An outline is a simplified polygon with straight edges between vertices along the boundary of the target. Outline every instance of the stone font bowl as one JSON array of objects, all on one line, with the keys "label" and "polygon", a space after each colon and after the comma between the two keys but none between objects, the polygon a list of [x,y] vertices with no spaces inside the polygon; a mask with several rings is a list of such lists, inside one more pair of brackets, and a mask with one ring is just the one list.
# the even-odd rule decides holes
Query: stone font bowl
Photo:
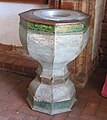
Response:
[{"label": "stone font bowl", "polygon": [[27,99],[32,109],[50,114],[52,114],[51,115],[60,113],[70,111],[72,107],[76,100],[75,97],[75,88],[72,82],[69,78],[69,73],[67,69],[67,64],[78,56],[85,47],[89,38],[90,17],[84,13],[77,11],[64,10],[56,9],[46,9],[44,10],[31,10],[20,14],[20,27],[19,31],[20,39],[22,44],[28,51],[32,58],[36,60],[38,60],[42,67],[42,72],[40,76],[39,77],[39,73],[36,78],[30,83],[28,90],[28,95]]}]

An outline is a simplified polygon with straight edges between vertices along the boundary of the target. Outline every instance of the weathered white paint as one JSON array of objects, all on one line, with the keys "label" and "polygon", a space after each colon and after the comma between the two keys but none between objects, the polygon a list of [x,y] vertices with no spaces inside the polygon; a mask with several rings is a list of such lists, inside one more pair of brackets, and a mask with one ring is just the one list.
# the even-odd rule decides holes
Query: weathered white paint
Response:
[{"label": "weathered white paint", "polygon": [[[33,80],[29,86],[29,94],[31,99],[32,96],[33,102],[28,98],[28,101],[33,109],[37,110],[51,114],[55,114],[61,112],[66,111],[70,111],[70,109],[76,100],[75,97],[75,92],[76,94],[75,88],[72,82],[69,78],[69,73],[67,69],[67,65],[70,61],[75,59],[85,47],[89,38],[89,27],[85,32],[84,30],[80,32],[65,32],[59,33],[55,30],[55,34],[48,32],[42,32],[34,30],[27,29],[23,27],[23,23],[20,27],[20,35],[21,41],[25,47],[27,47],[29,53],[34,59],[39,61],[42,67],[42,74],[38,77]],[[48,104],[49,103],[52,107],[53,103],[55,103],[66,102],[71,101],[68,108],[65,110],[65,108],[55,110],[51,108],[51,110],[47,110],[45,107],[46,104],[41,107],[41,104],[38,109],[36,104],[32,104],[36,101],[37,103],[38,101],[44,103],[44,102]],[[55,29],[57,28],[56,26]],[[23,33],[24,30],[24,35]]]},{"label": "weathered white paint", "polygon": [[[25,35],[27,38],[27,47],[29,52],[32,57],[40,62],[43,67],[43,72],[41,76],[46,76],[44,77],[50,78],[54,76],[64,76],[68,71],[66,67],[67,64],[71,61],[75,59],[85,47],[87,43],[89,36],[89,28],[85,33],[81,32],[80,33],[66,34],[65,35],[61,34],[62,35],[55,34],[55,38],[53,34],[42,34],[32,33],[32,31],[28,31],[27,36]],[[24,33],[23,35],[20,36],[24,36]],[[26,44],[26,42],[23,43]],[[22,31],[21,34],[23,33]],[[22,41],[24,41],[23,39]]]}]

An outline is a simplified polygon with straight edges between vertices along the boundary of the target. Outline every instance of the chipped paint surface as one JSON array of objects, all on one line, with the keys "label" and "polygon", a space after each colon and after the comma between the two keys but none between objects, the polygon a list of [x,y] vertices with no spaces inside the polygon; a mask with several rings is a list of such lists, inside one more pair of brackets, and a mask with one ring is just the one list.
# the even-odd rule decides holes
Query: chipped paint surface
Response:
[{"label": "chipped paint surface", "polygon": [[[20,25],[20,37],[22,42],[25,47],[26,45],[29,53],[34,59],[39,61],[42,67],[42,71],[41,75],[34,79],[29,86],[29,90],[28,101],[32,108],[33,109],[50,114],[56,114],[62,112],[70,111],[70,109],[75,102],[76,101],[75,96],[75,92],[76,94],[75,88],[73,84],[69,78],[69,73],[66,65],[77,57],[85,47],[87,43],[89,36],[89,20],[87,23],[87,21],[83,23],[72,25],[72,23],[68,25],[57,25],[53,26],[49,24],[49,25],[34,23],[23,21],[22,21]],[[23,33],[24,30],[24,35]]]}]

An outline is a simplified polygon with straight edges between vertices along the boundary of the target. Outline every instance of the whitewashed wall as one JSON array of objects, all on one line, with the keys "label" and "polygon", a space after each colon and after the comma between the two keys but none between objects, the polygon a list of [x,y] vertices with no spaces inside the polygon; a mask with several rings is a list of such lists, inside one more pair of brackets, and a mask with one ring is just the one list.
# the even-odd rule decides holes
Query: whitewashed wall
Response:
[{"label": "whitewashed wall", "polygon": [[24,11],[31,9],[45,8],[49,6],[43,5],[32,4],[18,3],[12,3],[4,2],[0,2],[0,43],[10,45],[22,46],[21,45],[19,38],[19,18],[18,14]]}]

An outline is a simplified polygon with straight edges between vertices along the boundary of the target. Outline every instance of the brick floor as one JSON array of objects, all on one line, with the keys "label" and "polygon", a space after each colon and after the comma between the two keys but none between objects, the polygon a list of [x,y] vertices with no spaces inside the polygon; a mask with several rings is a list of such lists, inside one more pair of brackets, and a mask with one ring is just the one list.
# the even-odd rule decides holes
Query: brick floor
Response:
[{"label": "brick floor", "polygon": [[[38,117],[31,115],[26,115],[26,117],[22,120],[37,120],[38,118]],[[44,120],[44,119],[43,118],[43,120]]]},{"label": "brick floor", "polygon": [[89,102],[86,104],[86,106],[83,111],[82,114],[95,115],[95,113],[97,110],[99,106],[99,103]]},{"label": "brick floor", "polygon": [[105,98],[100,95],[101,91],[105,78],[105,76],[107,72],[107,70],[102,68],[98,68],[90,78],[87,84],[86,85],[83,89],[77,89],[78,93],[77,94],[77,101],[71,110],[71,112],[64,113],[56,115],[51,116],[51,115],[44,114],[36,111],[31,110],[26,100],[27,90],[27,88],[29,84],[32,80],[34,78],[26,76],[14,73],[8,71],[0,70],[0,89],[1,87],[0,94],[0,120],[107,120],[107,98]]}]

